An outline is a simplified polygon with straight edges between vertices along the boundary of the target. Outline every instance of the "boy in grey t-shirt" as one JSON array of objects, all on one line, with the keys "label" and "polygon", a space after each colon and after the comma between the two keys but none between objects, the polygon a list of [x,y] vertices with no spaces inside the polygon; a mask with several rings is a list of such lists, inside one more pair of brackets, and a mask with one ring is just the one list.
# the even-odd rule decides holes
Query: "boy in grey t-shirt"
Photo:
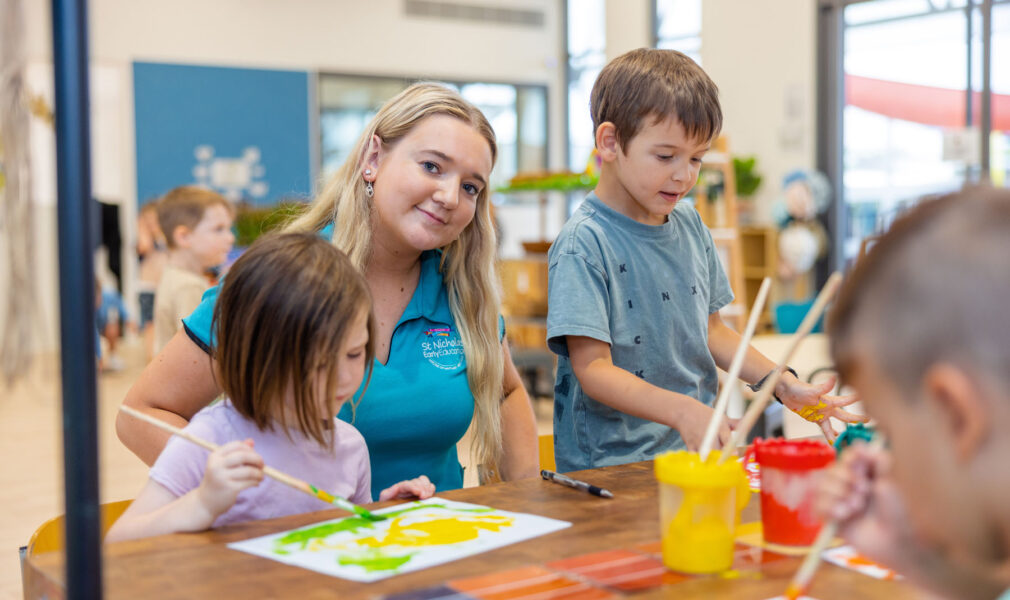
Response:
[{"label": "boy in grey t-shirt", "polygon": [[[648,459],[665,450],[687,447],[696,450],[712,413],[711,405],[718,385],[716,365],[727,368],[740,336],[721,321],[718,310],[734,298],[710,236],[695,210],[681,201],[697,180],[702,158],[721,129],[722,116],[716,86],[690,58],[673,50],[639,49],[618,57],[604,68],[592,89],[591,109],[602,166],[597,187],[561,231],[549,254],[549,303],[547,334],[549,347],[559,355],[555,392],[554,429],[556,462],[562,472]],[[822,422],[826,437],[834,437],[828,417],[849,421],[865,420],[840,408],[856,400],[825,395],[834,387],[834,380],[812,387],[785,373],[774,392],[793,411],[813,406],[811,420]],[[750,348],[740,375],[747,382],[761,382],[776,364]],[[720,444],[727,442],[731,430],[724,424],[719,435]]]}]

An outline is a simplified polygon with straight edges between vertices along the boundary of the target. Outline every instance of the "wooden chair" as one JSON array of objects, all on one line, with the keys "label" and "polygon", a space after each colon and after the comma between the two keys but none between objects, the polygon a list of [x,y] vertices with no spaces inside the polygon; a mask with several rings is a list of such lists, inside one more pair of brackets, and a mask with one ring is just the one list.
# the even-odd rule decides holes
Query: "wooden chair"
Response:
[{"label": "wooden chair", "polygon": [[[25,597],[27,598],[27,583],[25,579],[25,559],[44,553],[64,550],[65,543],[65,515],[60,515],[48,520],[38,527],[32,535],[27,545],[19,548],[20,560]],[[115,522],[132,503],[132,499],[118,501],[100,504],[101,533],[103,537]]]},{"label": "wooden chair", "polygon": [[538,439],[539,451],[539,458],[540,468],[555,471],[556,465],[554,451],[553,434],[548,434],[544,435],[540,435]]}]

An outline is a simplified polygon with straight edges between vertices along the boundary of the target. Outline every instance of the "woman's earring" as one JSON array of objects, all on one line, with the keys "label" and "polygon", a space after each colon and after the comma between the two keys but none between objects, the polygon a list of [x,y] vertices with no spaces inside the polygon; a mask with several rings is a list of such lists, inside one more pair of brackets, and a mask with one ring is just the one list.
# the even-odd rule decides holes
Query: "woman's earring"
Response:
[{"label": "woman's earring", "polygon": [[367,180],[365,190],[366,195],[368,198],[372,198],[374,194],[374,187],[372,182]]}]

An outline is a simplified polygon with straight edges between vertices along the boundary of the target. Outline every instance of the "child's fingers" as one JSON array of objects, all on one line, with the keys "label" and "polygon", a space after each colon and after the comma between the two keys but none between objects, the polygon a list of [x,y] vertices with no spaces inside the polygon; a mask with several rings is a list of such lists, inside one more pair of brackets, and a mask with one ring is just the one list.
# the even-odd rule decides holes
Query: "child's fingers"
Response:
[{"label": "child's fingers", "polygon": [[435,487],[425,475],[414,479],[400,482],[380,492],[379,500],[382,501],[397,498],[417,497],[423,499],[434,495]]},{"label": "child's fingers", "polygon": [[732,431],[727,423],[724,420],[720,425],[718,434],[719,440],[719,448],[725,448],[730,441],[732,437]]},{"label": "child's fingers", "polygon": [[844,519],[848,516],[848,509],[845,503],[850,491],[850,485],[844,469],[837,466],[828,471],[821,480],[815,500],[815,510],[823,520]]},{"label": "child's fingers", "polygon": [[412,481],[416,484],[413,494],[422,499],[430,497],[435,494],[435,485],[425,476],[423,475]]},{"label": "child's fingers", "polygon": [[846,396],[834,396],[829,398],[831,406],[837,407],[844,407],[849,406],[859,401],[859,397],[854,394]]},{"label": "child's fingers", "polygon": [[239,442],[239,446],[233,449],[222,457],[222,462],[225,467],[232,468],[245,465],[257,468],[262,470],[264,464],[261,456],[243,443]]},{"label": "child's fingers", "polygon": [[833,519],[844,522],[857,517],[865,511],[871,488],[870,482],[866,476],[864,461],[858,456],[852,461],[846,452],[841,461],[826,472],[820,483],[815,508],[824,519]]},{"label": "child's fingers", "polygon": [[825,418],[818,423],[825,437],[830,443],[834,443],[837,438],[838,434],[834,429],[831,424],[830,419]]},{"label": "child's fingers", "polygon": [[870,420],[868,416],[856,414],[845,410],[836,406],[836,407],[831,410],[831,416],[847,423],[864,423]]},{"label": "child's fingers", "polygon": [[823,382],[816,384],[815,385],[818,392],[818,396],[822,396],[831,392],[834,388],[836,384],[837,379],[835,376],[831,376],[831,377]]},{"label": "child's fingers", "polygon": [[245,488],[257,485],[262,481],[264,476],[262,469],[258,469],[250,466],[239,466],[228,471],[228,476],[231,481]]}]

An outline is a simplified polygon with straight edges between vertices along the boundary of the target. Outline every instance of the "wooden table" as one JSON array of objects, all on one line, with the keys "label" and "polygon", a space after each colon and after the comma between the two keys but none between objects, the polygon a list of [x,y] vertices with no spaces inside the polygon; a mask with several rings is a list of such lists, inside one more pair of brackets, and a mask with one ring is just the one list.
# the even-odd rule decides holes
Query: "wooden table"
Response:
[{"label": "wooden table", "polygon": [[[625,548],[659,540],[657,486],[651,461],[576,473],[577,477],[609,489],[617,496],[610,501],[536,478],[446,492],[439,497],[571,521],[574,526],[551,534],[443,565],[366,584],[339,579],[226,548],[227,543],[291,529],[346,514],[335,510],[240,524],[202,533],[169,535],[107,545],[103,564],[106,598],[307,598],[369,598],[433,586],[447,580],[492,573],[600,551]],[[759,575],[732,580],[708,576],[634,595],[635,600],[659,597],[682,598],[767,599],[782,593],[801,559],[788,558],[762,565]],[[810,595],[821,600],[858,598],[898,600],[917,596],[905,583],[881,581],[825,563],[818,574]],[[27,598],[63,598],[63,554],[50,552],[27,561]],[[754,495],[744,514],[743,522],[759,519],[759,503]],[[375,508],[394,503],[376,503]]]}]

